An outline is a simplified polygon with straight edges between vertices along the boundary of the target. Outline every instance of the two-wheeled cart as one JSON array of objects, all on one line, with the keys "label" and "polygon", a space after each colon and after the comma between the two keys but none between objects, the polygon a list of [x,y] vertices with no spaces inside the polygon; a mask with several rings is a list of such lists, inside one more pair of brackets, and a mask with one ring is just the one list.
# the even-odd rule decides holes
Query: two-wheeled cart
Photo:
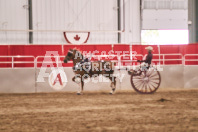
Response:
[{"label": "two-wheeled cart", "polygon": [[144,66],[144,69],[141,65],[136,69],[138,70],[132,70],[131,75],[130,73],[131,79],[130,77],[131,84],[135,91],[142,94],[150,94],[156,92],[156,91],[159,87],[161,82],[161,77],[160,72],[156,69],[158,68],[152,67],[152,66],[147,69]]}]

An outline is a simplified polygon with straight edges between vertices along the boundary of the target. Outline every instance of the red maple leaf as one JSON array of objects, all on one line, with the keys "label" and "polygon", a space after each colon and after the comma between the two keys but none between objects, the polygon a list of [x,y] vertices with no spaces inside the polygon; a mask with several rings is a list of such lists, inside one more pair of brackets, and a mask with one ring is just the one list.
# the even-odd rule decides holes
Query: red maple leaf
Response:
[{"label": "red maple leaf", "polygon": [[73,38],[77,41],[81,40],[79,39],[81,38],[77,35]]}]

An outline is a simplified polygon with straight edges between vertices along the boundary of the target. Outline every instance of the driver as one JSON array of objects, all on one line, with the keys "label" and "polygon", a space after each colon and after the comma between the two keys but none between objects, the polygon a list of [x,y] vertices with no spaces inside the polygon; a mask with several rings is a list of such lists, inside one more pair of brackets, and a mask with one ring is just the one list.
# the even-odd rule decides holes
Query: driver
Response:
[{"label": "driver", "polygon": [[147,69],[150,67],[152,60],[153,56],[152,51],[153,53],[153,47],[149,46],[145,48],[148,52],[147,57],[146,55],[146,60],[137,60],[137,62],[144,62],[148,64]]},{"label": "driver", "polygon": [[[145,68],[148,69],[149,69],[150,66],[152,61],[153,56],[152,51],[153,53],[153,47],[149,46],[145,48],[148,52],[148,53],[145,60],[137,60],[137,62],[145,62],[146,63],[146,67],[144,68],[142,69],[146,69]],[[129,73],[128,74],[132,75],[131,74],[135,71],[133,70],[131,70],[127,72]]]}]

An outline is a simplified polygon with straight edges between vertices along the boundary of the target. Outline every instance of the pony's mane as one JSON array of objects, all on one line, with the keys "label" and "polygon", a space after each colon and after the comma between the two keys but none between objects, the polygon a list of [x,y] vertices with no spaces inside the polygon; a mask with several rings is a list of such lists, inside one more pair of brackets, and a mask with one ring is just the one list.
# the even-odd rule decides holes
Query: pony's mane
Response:
[{"label": "pony's mane", "polygon": [[74,46],[73,50],[79,52],[81,52],[79,53],[83,55],[81,50],[75,47]]}]

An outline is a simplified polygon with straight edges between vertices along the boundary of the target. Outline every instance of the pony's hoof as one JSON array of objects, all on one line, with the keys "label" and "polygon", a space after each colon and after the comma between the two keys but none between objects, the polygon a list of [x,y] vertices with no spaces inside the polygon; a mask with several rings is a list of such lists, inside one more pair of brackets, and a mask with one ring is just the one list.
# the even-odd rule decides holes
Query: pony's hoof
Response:
[{"label": "pony's hoof", "polygon": [[113,93],[111,92],[108,94],[113,95]]},{"label": "pony's hoof", "polygon": [[81,93],[77,93],[77,95],[81,95]]}]

